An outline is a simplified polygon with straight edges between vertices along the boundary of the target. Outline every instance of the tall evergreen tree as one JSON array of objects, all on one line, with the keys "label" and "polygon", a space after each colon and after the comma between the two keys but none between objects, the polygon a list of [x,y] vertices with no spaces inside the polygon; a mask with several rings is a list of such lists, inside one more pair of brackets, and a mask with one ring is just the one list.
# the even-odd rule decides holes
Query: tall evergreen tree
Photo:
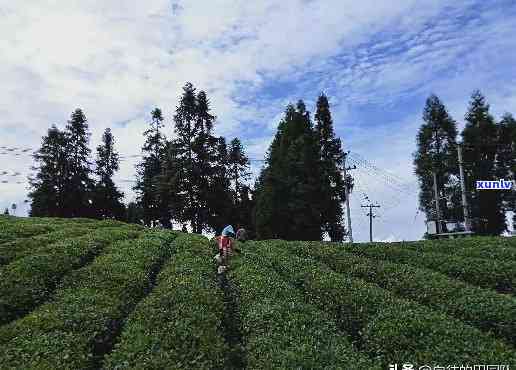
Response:
[{"label": "tall evergreen tree", "polygon": [[177,147],[175,141],[167,141],[165,149],[165,154],[162,161],[162,171],[158,178],[158,196],[161,203],[166,205],[167,211],[170,217],[175,220],[184,223],[183,216],[183,211],[186,205],[187,199],[186,194],[188,190],[185,180],[186,171],[182,164],[182,160],[178,156],[179,149]]},{"label": "tall evergreen tree", "polygon": [[35,217],[65,217],[65,181],[67,178],[67,138],[64,132],[60,131],[55,125],[52,125],[47,134],[42,140],[42,147],[34,154],[33,158],[37,165],[32,168],[37,173],[28,179],[32,189],[28,196],[32,199],[29,215]]},{"label": "tall evergreen tree", "polygon": [[[213,136],[212,131],[216,117],[211,114],[210,102],[204,91],[197,92],[191,83],[186,83],[174,116],[176,139],[170,143],[168,161],[162,179],[163,184],[168,184],[174,218],[182,224],[189,223],[193,232],[200,233],[211,228],[216,228],[215,219],[219,220],[224,213],[221,209],[219,203],[225,194],[220,194],[224,181],[223,171],[221,169],[221,162],[226,160],[227,150],[221,139]],[[221,154],[221,149],[225,154]]]},{"label": "tall evergreen tree", "polygon": [[108,127],[104,132],[102,138],[102,144],[97,147],[96,172],[98,179],[95,185],[94,196],[94,204],[97,217],[101,218],[115,218],[121,220],[124,216],[125,207],[121,201],[123,194],[117,188],[113,181],[113,176],[119,169],[119,157],[114,148],[115,139],[110,129]]},{"label": "tall evergreen tree", "polygon": [[238,138],[234,138],[230,143],[228,157],[228,166],[233,208],[232,215],[231,224],[239,226],[246,229],[249,237],[253,234],[253,213],[254,203],[251,198],[251,191],[247,183],[250,177],[250,162],[246,154],[243,146],[241,142]]},{"label": "tall evergreen tree", "polygon": [[175,218],[183,224],[189,222],[194,232],[199,232],[199,227],[197,221],[197,214],[200,207],[198,196],[199,191],[197,182],[195,176],[195,161],[193,144],[199,127],[197,123],[197,111],[196,90],[191,83],[186,83],[184,87],[182,95],[174,117],[176,138],[173,147],[175,160],[181,168],[180,187],[176,190],[185,197],[180,209],[176,211]]},{"label": "tall evergreen tree", "polygon": [[162,132],[163,124],[163,117],[160,108],[155,108],[151,113],[152,118],[148,129],[144,133],[146,140],[142,148],[143,156],[142,162],[137,165],[137,181],[134,189],[137,193],[137,200],[140,206],[143,210],[143,218],[146,225],[150,225],[152,221],[159,220],[165,228],[171,228],[169,209],[167,204],[160,201],[158,181],[159,177],[162,173],[162,160],[165,153],[166,140]]},{"label": "tall evergreen tree", "polygon": [[456,145],[457,133],[456,123],[449,114],[444,105],[437,96],[432,95],[427,99],[423,114],[423,123],[419,130],[417,137],[417,150],[414,154],[415,171],[420,184],[419,209],[425,213],[428,220],[436,220],[433,171],[436,173],[440,209],[441,213],[441,220],[463,220],[461,205],[460,184],[458,178],[458,165]]},{"label": "tall evergreen tree", "polygon": [[284,119],[280,123],[275,137],[271,145],[266,161],[266,165],[257,182],[256,228],[258,238],[280,238],[290,240],[321,240],[322,223],[321,216],[322,208],[319,196],[322,189],[320,179],[322,174],[317,137],[313,129],[309,115],[303,102],[300,100],[296,107],[289,105],[286,110]]},{"label": "tall evergreen tree", "polygon": [[[218,214],[222,216],[225,212],[219,208],[219,199],[215,200],[212,195],[220,191],[220,185],[219,180],[224,179],[217,177],[222,174],[216,170],[221,167],[217,160],[219,157],[225,163],[227,156],[227,147],[224,138],[217,138],[212,135],[212,131],[216,117],[211,114],[210,102],[204,91],[200,91],[197,95],[196,100],[196,106],[195,135],[192,146],[193,154],[193,160],[195,164],[193,174],[192,183],[196,184],[197,193],[196,195],[198,207],[196,211],[195,232],[200,233],[206,229],[213,228],[211,221]],[[222,198],[225,195],[220,194]]]},{"label": "tall evergreen tree", "polygon": [[345,183],[343,173],[343,159],[344,155],[341,145],[341,140],[335,137],[329,103],[327,98],[323,93],[318,97],[315,119],[315,129],[319,143],[322,174],[321,178],[323,191],[321,193],[323,232],[327,233],[332,241],[342,241],[345,234],[345,229],[343,223],[343,211],[342,204],[345,200]]},{"label": "tall evergreen tree", "polygon": [[476,190],[474,186],[476,180],[496,180],[497,171],[496,160],[498,141],[498,128],[489,112],[489,106],[486,102],[484,97],[478,90],[472,94],[468,111],[465,116],[466,125],[462,133],[464,148],[464,166],[470,189],[469,195],[472,215],[475,220],[474,230],[478,233],[484,235],[500,235],[507,227],[502,199],[502,192],[497,190]]},{"label": "tall evergreen tree", "polygon": [[91,151],[89,147],[89,141],[90,135],[86,117],[81,109],[76,109],[72,114],[65,131],[67,148],[66,150],[68,158],[66,169],[65,182],[65,199],[63,206],[65,213],[65,217],[94,217],[94,210],[92,204],[92,191],[94,186],[94,182],[91,177],[92,171],[89,160]]},{"label": "tall evergreen tree", "polygon": [[229,176],[231,180],[231,185],[233,193],[234,201],[236,204],[242,199],[242,188],[249,179],[250,175],[249,169],[250,167],[250,162],[246,155],[242,144],[238,138],[234,138],[230,143],[229,148],[228,158]]},{"label": "tall evergreen tree", "polygon": [[209,214],[208,224],[216,233],[220,233],[224,227],[229,223],[233,224],[237,218],[236,213],[235,204],[230,189],[230,178],[229,155],[225,138],[221,137],[217,139],[216,153],[212,163],[212,172],[210,182],[210,187],[207,199]]},{"label": "tall evergreen tree", "polygon": [[[498,142],[496,158],[496,176],[500,179],[515,181],[516,179],[516,120],[511,114],[506,113],[502,118],[498,125]],[[503,206],[505,210],[510,210],[514,212],[514,219],[512,220],[516,221],[516,189],[513,188],[509,191],[505,191],[501,194],[502,196]]]}]

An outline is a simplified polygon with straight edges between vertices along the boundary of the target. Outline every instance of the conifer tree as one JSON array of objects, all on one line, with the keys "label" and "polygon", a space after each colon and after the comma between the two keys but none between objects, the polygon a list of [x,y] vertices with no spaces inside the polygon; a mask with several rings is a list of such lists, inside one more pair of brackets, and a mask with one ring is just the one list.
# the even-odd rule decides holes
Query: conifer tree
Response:
[{"label": "conifer tree", "polygon": [[246,229],[249,237],[252,233],[253,225],[252,215],[253,213],[254,203],[251,198],[251,190],[246,184],[250,177],[250,162],[245,153],[244,147],[238,138],[234,138],[230,143],[228,157],[228,174],[230,181],[230,190],[232,194],[232,203],[233,207],[231,224],[239,226]]},{"label": "conifer tree", "polygon": [[208,224],[217,234],[221,232],[224,226],[230,223],[233,224],[237,218],[235,206],[230,189],[230,177],[229,156],[226,141],[222,136],[217,139],[216,152],[212,164],[212,170],[209,193],[207,195],[207,209],[209,212]]},{"label": "conifer tree", "polygon": [[95,185],[94,196],[94,204],[97,217],[102,218],[115,218],[121,220],[124,216],[124,206],[121,201],[123,194],[117,188],[113,181],[113,176],[119,169],[119,157],[114,148],[115,139],[110,129],[108,127],[104,132],[102,138],[102,144],[97,147],[96,172],[98,179]]},{"label": "conifer tree", "polygon": [[438,188],[441,220],[463,220],[461,205],[460,185],[458,177],[458,165],[456,145],[457,133],[456,123],[447,111],[444,105],[437,96],[431,95],[426,101],[423,116],[423,123],[419,130],[417,137],[417,150],[414,155],[415,172],[420,183],[419,208],[425,213],[428,220],[436,220],[436,209],[433,182],[434,184],[433,171],[436,175]]},{"label": "conifer tree", "polygon": [[[176,139],[170,143],[166,167],[162,177],[164,196],[169,198],[174,219],[183,224],[190,223],[192,231],[196,233],[201,233],[205,230],[216,227],[214,220],[219,222],[224,212],[221,208],[221,202],[225,195],[222,191],[225,173],[221,167],[227,156],[227,149],[221,139],[213,136],[212,131],[216,117],[211,114],[210,102],[204,91],[197,92],[191,83],[186,83],[174,116]],[[165,183],[170,193],[166,195]],[[229,189],[223,189],[225,193]],[[221,150],[226,154],[221,154]]]},{"label": "conifer tree", "polygon": [[250,174],[249,170],[250,164],[249,160],[246,155],[242,144],[238,138],[234,138],[230,143],[229,148],[228,158],[229,176],[231,180],[231,185],[234,196],[234,202],[237,203],[242,199],[242,187],[249,178]]},{"label": "conifer tree", "polygon": [[28,196],[32,200],[29,215],[33,217],[65,217],[65,190],[66,192],[65,182],[67,178],[67,138],[64,132],[60,131],[55,125],[52,125],[47,134],[42,140],[42,147],[34,154],[33,158],[37,165],[32,168],[36,172],[34,176],[28,179],[32,189]]},{"label": "conifer tree", "polygon": [[315,129],[319,143],[322,175],[321,178],[323,191],[321,192],[323,232],[327,233],[332,241],[342,241],[345,234],[345,229],[343,225],[343,211],[342,204],[345,200],[345,183],[343,173],[343,153],[340,139],[335,137],[332,118],[327,97],[323,93],[318,97],[315,119]]},{"label": "conifer tree", "polygon": [[[514,181],[516,180],[516,120],[511,114],[506,113],[502,118],[498,125],[498,142],[496,160],[496,177],[499,179]],[[506,210],[512,210],[514,212],[514,220],[516,220],[516,189],[512,188],[510,192],[505,190],[502,194],[503,208]]]},{"label": "conifer tree", "polygon": [[171,218],[182,223],[186,222],[183,212],[185,208],[187,200],[186,192],[189,190],[186,181],[186,171],[182,163],[182,158],[178,157],[179,150],[176,145],[177,141],[167,141],[165,149],[165,154],[162,161],[162,171],[158,178],[158,196],[161,203],[166,205],[167,211]]},{"label": "conifer tree", "polygon": [[[212,135],[212,131],[216,117],[209,112],[211,112],[210,103],[204,91],[200,91],[197,95],[196,102],[195,136],[192,144],[194,167],[192,182],[197,190],[196,195],[198,207],[196,212],[195,232],[201,233],[204,230],[212,227],[210,220],[214,219],[216,214],[222,215],[226,212],[219,208],[219,200],[215,200],[213,196],[214,192],[219,194],[221,185],[218,180],[223,181],[224,177],[218,178],[226,173],[217,172],[221,165],[216,159],[221,157],[224,164],[227,156],[227,147],[224,138],[217,138]],[[218,153],[222,150],[222,154]]]},{"label": "conifer tree", "polygon": [[143,210],[143,217],[145,225],[150,225],[152,221],[159,220],[165,228],[170,228],[170,220],[169,216],[168,205],[159,201],[160,197],[158,195],[159,190],[158,183],[162,170],[161,165],[165,147],[165,138],[161,130],[163,127],[163,117],[160,108],[155,108],[151,113],[152,119],[150,123],[150,127],[144,133],[146,140],[142,149],[143,155],[142,162],[137,165],[137,182],[134,189],[137,193],[137,200],[140,206]]},{"label": "conifer tree", "polygon": [[257,182],[256,229],[258,238],[280,238],[290,240],[321,240],[322,221],[321,217],[322,207],[319,197],[322,188],[320,179],[322,174],[317,137],[314,131],[304,103],[300,100],[296,107],[289,105],[286,110],[284,119],[280,123],[275,137],[270,147],[266,161],[266,165]]},{"label": "conifer tree", "polygon": [[64,175],[65,199],[63,205],[65,217],[94,217],[92,194],[94,183],[91,177],[92,171],[89,160],[91,152],[89,145],[89,141],[90,135],[86,117],[81,109],[76,109],[72,114],[65,129],[67,154],[66,175]]},{"label": "conifer tree", "polygon": [[470,191],[468,195],[470,201],[472,217],[478,222],[474,222],[474,230],[481,235],[500,235],[507,227],[502,199],[502,192],[498,190],[475,190],[475,180],[496,180],[497,171],[496,158],[498,143],[498,128],[489,112],[489,106],[486,102],[484,97],[478,90],[472,94],[468,111],[465,116],[466,125],[462,133],[464,148],[464,165]]},{"label": "conifer tree", "polygon": [[174,156],[178,166],[181,167],[180,188],[176,190],[183,194],[184,200],[181,204],[181,208],[175,212],[175,218],[182,223],[190,222],[193,232],[199,232],[197,220],[198,218],[197,214],[200,207],[198,196],[198,185],[195,176],[195,158],[193,145],[199,126],[204,126],[197,124],[197,107],[196,90],[191,83],[186,83],[184,87],[182,95],[174,117],[176,138],[174,141]]}]

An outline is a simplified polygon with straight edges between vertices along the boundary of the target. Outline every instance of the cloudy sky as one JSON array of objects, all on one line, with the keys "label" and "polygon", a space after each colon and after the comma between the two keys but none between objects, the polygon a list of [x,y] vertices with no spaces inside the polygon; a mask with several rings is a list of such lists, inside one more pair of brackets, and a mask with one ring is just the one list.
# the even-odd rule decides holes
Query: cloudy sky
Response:
[{"label": "cloudy sky", "polygon": [[[317,95],[323,91],[330,97],[336,132],[359,165],[355,173],[357,186],[351,201],[355,240],[368,239],[368,220],[361,206],[365,196],[381,205],[375,224],[375,238],[382,240],[411,240],[420,238],[425,230],[424,217],[417,213],[417,188],[413,173],[412,156],[425,98],[435,92],[444,102],[461,127],[471,92],[478,87],[485,94],[497,119],[506,111],[516,113],[516,3],[512,0],[408,0],[386,1],[368,0],[200,1],[43,0],[0,1],[0,147],[19,148],[13,151],[0,150],[0,208],[18,203],[17,215],[26,215],[27,178],[32,164],[29,149],[37,148],[50,124],[64,127],[72,111],[79,106],[85,111],[92,133],[92,148],[96,146],[105,127],[111,127],[116,136],[118,149],[123,156],[139,154],[150,111],[157,106],[162,109],[171,134],[171,120],[182,87],[187,80],[207,92],[217,117],[216,134],[243,139],[250,158],[262,160],[286,104],[303,98],[312,112]],[[134,180],[136,158],[126,158],[116,179],[130,200],[133,196],[130,180]],[[261,163],[253,163],[253,172],[259,171]]]}]

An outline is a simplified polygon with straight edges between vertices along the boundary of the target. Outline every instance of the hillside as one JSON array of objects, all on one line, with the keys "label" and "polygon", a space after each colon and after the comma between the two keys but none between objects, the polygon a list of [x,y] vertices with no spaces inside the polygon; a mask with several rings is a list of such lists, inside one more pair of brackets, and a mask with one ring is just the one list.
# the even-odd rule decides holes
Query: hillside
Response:
[{"label": "hillside", "polygon": [[516,366],[516,238],[483,238],[405,243],[348,245],[313,242],[258,241],[238,244],[241,253],[234,256],[227,275],[218,279],[214,260],[215,244],[202,236],[171,231],[157,231],[113,221],[97,221],[82,219],[13,218],[1,216],[0,221],[0,369],[94,369],[178,369],[277,368],[387,369],[389,364],[438,365],[499,364]]}]

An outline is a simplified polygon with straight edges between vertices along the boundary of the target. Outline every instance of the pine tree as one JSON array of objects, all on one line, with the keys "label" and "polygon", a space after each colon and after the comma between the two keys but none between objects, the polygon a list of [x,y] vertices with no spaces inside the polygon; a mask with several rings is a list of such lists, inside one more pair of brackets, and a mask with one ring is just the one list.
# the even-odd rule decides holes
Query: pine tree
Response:
[{"label": "pine tree", "polygon": [[214,223],[215,218],[219,221],[224,213],[220,208],[219,202],[223,197],[223,193],[218,200],[213,194],[219,194],[223,181],[220,168],[220,156],[221,143],[220,139],[213,136],[212,131],[216,117],[211,114],[210,102],[203,90],[198,93],[191,83],[186,83],[174,117],[176,138],[172,143],[168,167],[163,178],[164,183],[174,183],[169,197],[175,197],[174,218],[182,224],[189,223],[193,232],[200,233],[211,228],[217,227]]},{"label": "pine tree", "polygon": [[251,198],[250,188],[246,184],[250,177],[250,162],[245,153],[244,147],[238,138],[234,138],[230,143],[228,157],[228,174],[230,181],[230,188],[232,195],[232,201],[233,207],[231,223],[238,227],[246,229],[249,237],[251,235],[253,227],[252,212],[253,214],[254,203]]},{"label": "pine tree", "polygon": [[33,169],[36,173],[29,181],[32,189],[28,196],[32,199],[29,215],[33,217],[65,217],[65,195],[66,189],[65,185],[67,178],[67,149],[68,145],[65,133],[61,131],[53,124],[47,134],[42,140],[42,146],[33,156],[34,160],[37,164]]},{"label": "pine tree", "polygon": [[114,148],[115,139],[110,129],[108,127],[104,132],[102,138],[102,145],[97,146],[96,173],[98,180],[95,185],[94,196],[94,204],[97,217],[102,218],[115,218],[120,220],[124,218],[125,207],[121,201],[123,194],[117,188],[113,181],[113,176],[119,169],[119,157]]},{"label": "pine tree", "polygon": [[[224,181],[218,176],[222,173],[216,171],[221,166],[217,161],[220,157],[225,164],[227,153],[227,148],[224,138],[217,138],[212,135],[212,131],[216,117],[211,114],[210,102],[204,91],[200,91],[197,95],[196,100],[195,134],[192,147],[193,154],[194,168],[192,182],[197,190],[196,195],[197,203],[198,207],[195,213],[196,217],[194,232],[200,233],[206,229],[213,228],[212,220],[219,215],[219,218],[224,216],[225,212],[219,208],[219,200],[213,199],[213,193],[219,193],[221,185],[218,180]],[[223,153],[222,158],[219,152],[221,149]]]},{"label": "pine tree", "polygon": [[323,191],[321,192],[323,232],[327,233],[332,241],[342,241],[345,234],[345,229],[343,225],[343,213],[342,204],[345,200],[345,183],[343,173],[343,160],[344,154],[342,150],[340,139],[335,137],[332,118],[327,97],[322,93],[317,100],[317,110],[315,116],[315,129],[319,143],[322,174],[321,178]]},{"label": "pine tree", "polygon": [[169,209],[167,204],[159,201],[159,177],[162,173],[162,160],[165,153],[166,140],[161,130],[163,127],[163,117],[160,108],[155,108],[151,113],[152,119],[150,123],[150,127],[144,133],[146,140],[142,148],[143,156],[142,162],[137,165],[137,181],[134,189],[137,193],[137,200],[140,206],[143,210],[143,217],[145,225],[150,225],[152,221],[159,220],[167,228],[171,228]]},{"label": "pine tree", "polygon": [[417,137],[418,148],[414,155],[415,172],[420,183],[419,208],[425,213],[428,220],[437,220],[436,210],[433,173],[436,173],[441,220],[463,220],[461,205],[460,184],[458,176],[458,163],[456,146],[457,132],[456,123],[447,111],[444,105],[437,96],[432,95],[427,99],[423,114],[423,123],[419,130]]},{"label": "pine tree", "polygon": [[322,207],[319,196],[322,189],[320,179],[322,174],[317,137],[314,131],[304,103],[300,100],[295,108],[291,104],[287,107],[284,118],[280,123],[275,137],[271,145],[266,161],[266,165],[257,182],[256,229],[258,238],[280,238],[290,240],[321,240],[322,221],[321,217]]},{"label": "pine tree", "polygon": [[249,180],[250,174],[249,170],[250,166],[250,162],[246,155],[242,144],[238,138],[234,138],[230,143],[229,148],[228,158],[229,176],[231,180],[231,185],[233,193],[234,201],[236,203],[240,202],[242,198],[242,186],[244,186],[246,181]]},{"label": "pine tree", "polygon": [[480,92],[476,90],[472,95],[468,111],[465,116],[466,125],[462,133],[464,148],[464,166],[470,189],[469,194],[472,215],[475,220],[474,231],[482,235],[499,235],[506,230],[507,226],[503,209],[502,194],[499,190],[478,190],[474,188],[475,181],[482,180],[496,180],[497,169],[496,162],[498,135],[498,128],[489,112],[489,106]]},{"label": "pine tree", "polygon": [[187,199],[185,195],[188,190],[185,180],[186,172],[181,160],[178,156],[179,149],[176,146],[176,141],[167,141],[165,149],[165,154],[162,161],[162,171],[157,180],[159,201],[166,206],[167,211],[171,219],[182,222],[186,222],[183,218],[183,211],[186,205]]},{"label": "pine tree", "polygon": [[196,125],[198,111],[197,106],[195,89],[191,83],[186,83],[183,89],[183,93],[180,99],[179,105],[174,116],[176,138],[174,141],[174,153],[175,159],[181,168],[180,189],[178,189],[184,197],[181,207],[175,214],[176,219],[182,223],[190,222],[194,232],[198,232],[199,228],[197,224],[197,213],[200,206],[197,198],[198,192],[197,182],[195,176],[195,167],[193,145],[199,125]]},{"label": "pine tree", "polygon": [[224,226],[235,223],[236,217],[236,210],[230,190],[230,170],[228,161],[229,157],[227,145],[224,137],[217,138],[216,153],[212,162],[212,172],[210,182],[210,187],[207,199],[207,208],[209,212],[208,224],[217,234],[221,232]]},{"label": "pine tree", "polygon": [[[502,118],[498,125],[498,142],[495,167],[496,167],[496,177],[499,179],[514,181],[516,180],[516,121],[512,115],[507,112]],[[503,206],[505,210],[512,210],[514,213],[514,219],[516,222],[516,189],[512,188],[511,191],[505,191],[501,194],[502,196]]]},{"label": "pine tree", "polygon": [[68,159],[66,167],[66,175],[64,176],[65,198],[63,205],[65,217],[94,217],[94,210],[92,206],[92,191],[94,186],[94,182],[91,177],[92,170],[90,166],[89,158],[91,151],[89,147],[89,139],[90,135],[86,118],[81,109],[76,109],[72,114],[65,131],[67,148],[66,150]]}]

